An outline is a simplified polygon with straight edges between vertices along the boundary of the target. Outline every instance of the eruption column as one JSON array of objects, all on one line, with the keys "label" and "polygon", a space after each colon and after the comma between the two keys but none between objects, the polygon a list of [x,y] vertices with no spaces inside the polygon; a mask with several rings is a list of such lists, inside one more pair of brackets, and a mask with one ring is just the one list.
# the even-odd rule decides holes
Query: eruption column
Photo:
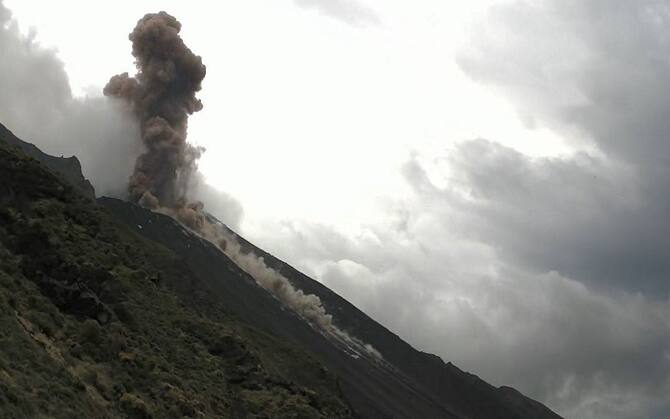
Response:
[{"label": "eruption column", "polygon": [[194,54],[184,43],[179,34],[182,25],[172,16],[163,11],[156,14],[148,14],[138,21],[137,25],[129,37],[132,42],[132,51],[138,71],[134,78],[125,73],[112,77],[104,89],[104,95],[122,98],[128,101],[140,122],[142,138],[146,151],[137,159],[134,171],[129,180],[128,191],[131,200],[149,208],[183,206],[186,185],[190,176],[196,169],[196,162],[203,150],[186,143],[188,116],[202,109],[202,102],[194,96],[201,88],[201,83],[207,73],[201,57]]}]

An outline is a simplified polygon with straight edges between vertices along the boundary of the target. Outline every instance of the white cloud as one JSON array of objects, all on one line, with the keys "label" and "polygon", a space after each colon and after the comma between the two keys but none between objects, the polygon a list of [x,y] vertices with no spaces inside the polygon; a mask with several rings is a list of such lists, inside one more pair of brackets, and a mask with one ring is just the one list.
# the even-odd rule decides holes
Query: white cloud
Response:
[{"label": "white cloud", "polygon": [[294,0],[297,5],[306,9],[314,9],[325,15],[345,22],[352,25],[361,26],[379,23],[379,18],[373,10],[365,6],[356,0]]}]

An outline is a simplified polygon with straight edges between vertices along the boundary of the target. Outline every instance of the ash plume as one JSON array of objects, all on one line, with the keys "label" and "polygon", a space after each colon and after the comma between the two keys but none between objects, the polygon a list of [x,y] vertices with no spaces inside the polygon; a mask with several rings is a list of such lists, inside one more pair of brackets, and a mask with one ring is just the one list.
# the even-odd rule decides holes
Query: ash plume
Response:
[{"label": "ash plume", "polygon": [[196,162],[202,151],[186,142],[188,116],[202,109],[202,102],[195,97],[207,72],[201,57],[194,54],[184,43],[179,34],[182,25],[176,19],[164,11],[154,14],[146,14],[137,24],[129,38],[132,42],[132,53],[136,60],[137,73],[133,78],[126,73],[113,76],[103,90],[106,96],[118,97],[128,101],[140,123],[142,140],[146,151],[137,158],[134,170],[129,180],[128,191],[130,200],[149,208],[163,206],[174,207],[183,201],[189,179],[196,169]]},{"label": "ash plume", "polygon": [[129,180],[128,191],[130,200],[150,209],[170,216],[198,235],[211,243],[254,279],[258,285],[270,292],[283,304],[309,323],[340,343],[357,356],[364,354],[381,360],[381,355],[373,348],[336,327],[319,297],[295,288],[286,277],[266,265],[262,257],[243,252],[234,234],[221,224],[210,221],[202,202],[189,200],[199,177],[196,163],[202,151],[186,142],[188,116],[202,109],[202,102],[195,96],[207,71],[200,57],[195,55],[184,43],[179,34],[182,25],[172,16],[164,12],[144,15],[128,38],[133,42],[133,53],[138,71],[134,78],[125,73],[111,77],[103,92],[107,96],[121,98],[129,103],[140,124],[142,141],[147,150],[137,158],[134,171]]}]

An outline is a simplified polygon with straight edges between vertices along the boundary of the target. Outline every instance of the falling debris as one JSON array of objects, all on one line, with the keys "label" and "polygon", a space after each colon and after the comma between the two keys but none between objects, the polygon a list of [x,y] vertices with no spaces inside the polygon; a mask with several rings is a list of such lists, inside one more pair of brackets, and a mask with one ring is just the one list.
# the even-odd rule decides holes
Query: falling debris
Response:
[{"label": "falling debris", "polygon": [[364,356],[377,362],[384,362],[381,353],[370,345],[350,335],[336,326],[333,322],[333,316],[327,312],[320,298],[312,294],[305,294],[302,290],[295,288],[291,282],[286,277],[276,270],[269,267],[263,258],[251,252],[244,252],[235,234],[219,222],[213,220],[205,214],[201,203],[183,205],[174,210],[161,207],[158,211],[170,216],[180,222],[186,227],[215,246],[238,266],[252,277],[257,284],[269,292],[286,307],[290,309],[300,317],[327,336],[335,341],[355,357]]}]

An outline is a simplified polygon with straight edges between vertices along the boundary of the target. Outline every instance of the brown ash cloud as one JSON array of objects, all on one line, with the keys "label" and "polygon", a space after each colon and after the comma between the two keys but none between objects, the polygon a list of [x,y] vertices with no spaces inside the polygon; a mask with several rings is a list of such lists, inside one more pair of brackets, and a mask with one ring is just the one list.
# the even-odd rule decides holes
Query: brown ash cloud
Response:
[{"label": "brown ash cloud", "polygon": [[129,180],[128,191],[130,200],[150,208],[161,206],[175,207],[182,204],[191,175],[197,170],[196,163],[203,150],[188,144],[187,139],[187,123],[189,115],[202,109],[202,102],[196,97],[206,73],[201,57],[194,54],[184,43],[180,36],[181,24],[172,16],[162,11],[158,13],[147,14],[139,20],[129,37],[132,43],[132,51],[138,71],[134,78],[125,73],[112,77],[104,89],[104,95],[125,99],[129,103],[140,123],[143,143],[146,151],[137,158],[134,170]]}]

